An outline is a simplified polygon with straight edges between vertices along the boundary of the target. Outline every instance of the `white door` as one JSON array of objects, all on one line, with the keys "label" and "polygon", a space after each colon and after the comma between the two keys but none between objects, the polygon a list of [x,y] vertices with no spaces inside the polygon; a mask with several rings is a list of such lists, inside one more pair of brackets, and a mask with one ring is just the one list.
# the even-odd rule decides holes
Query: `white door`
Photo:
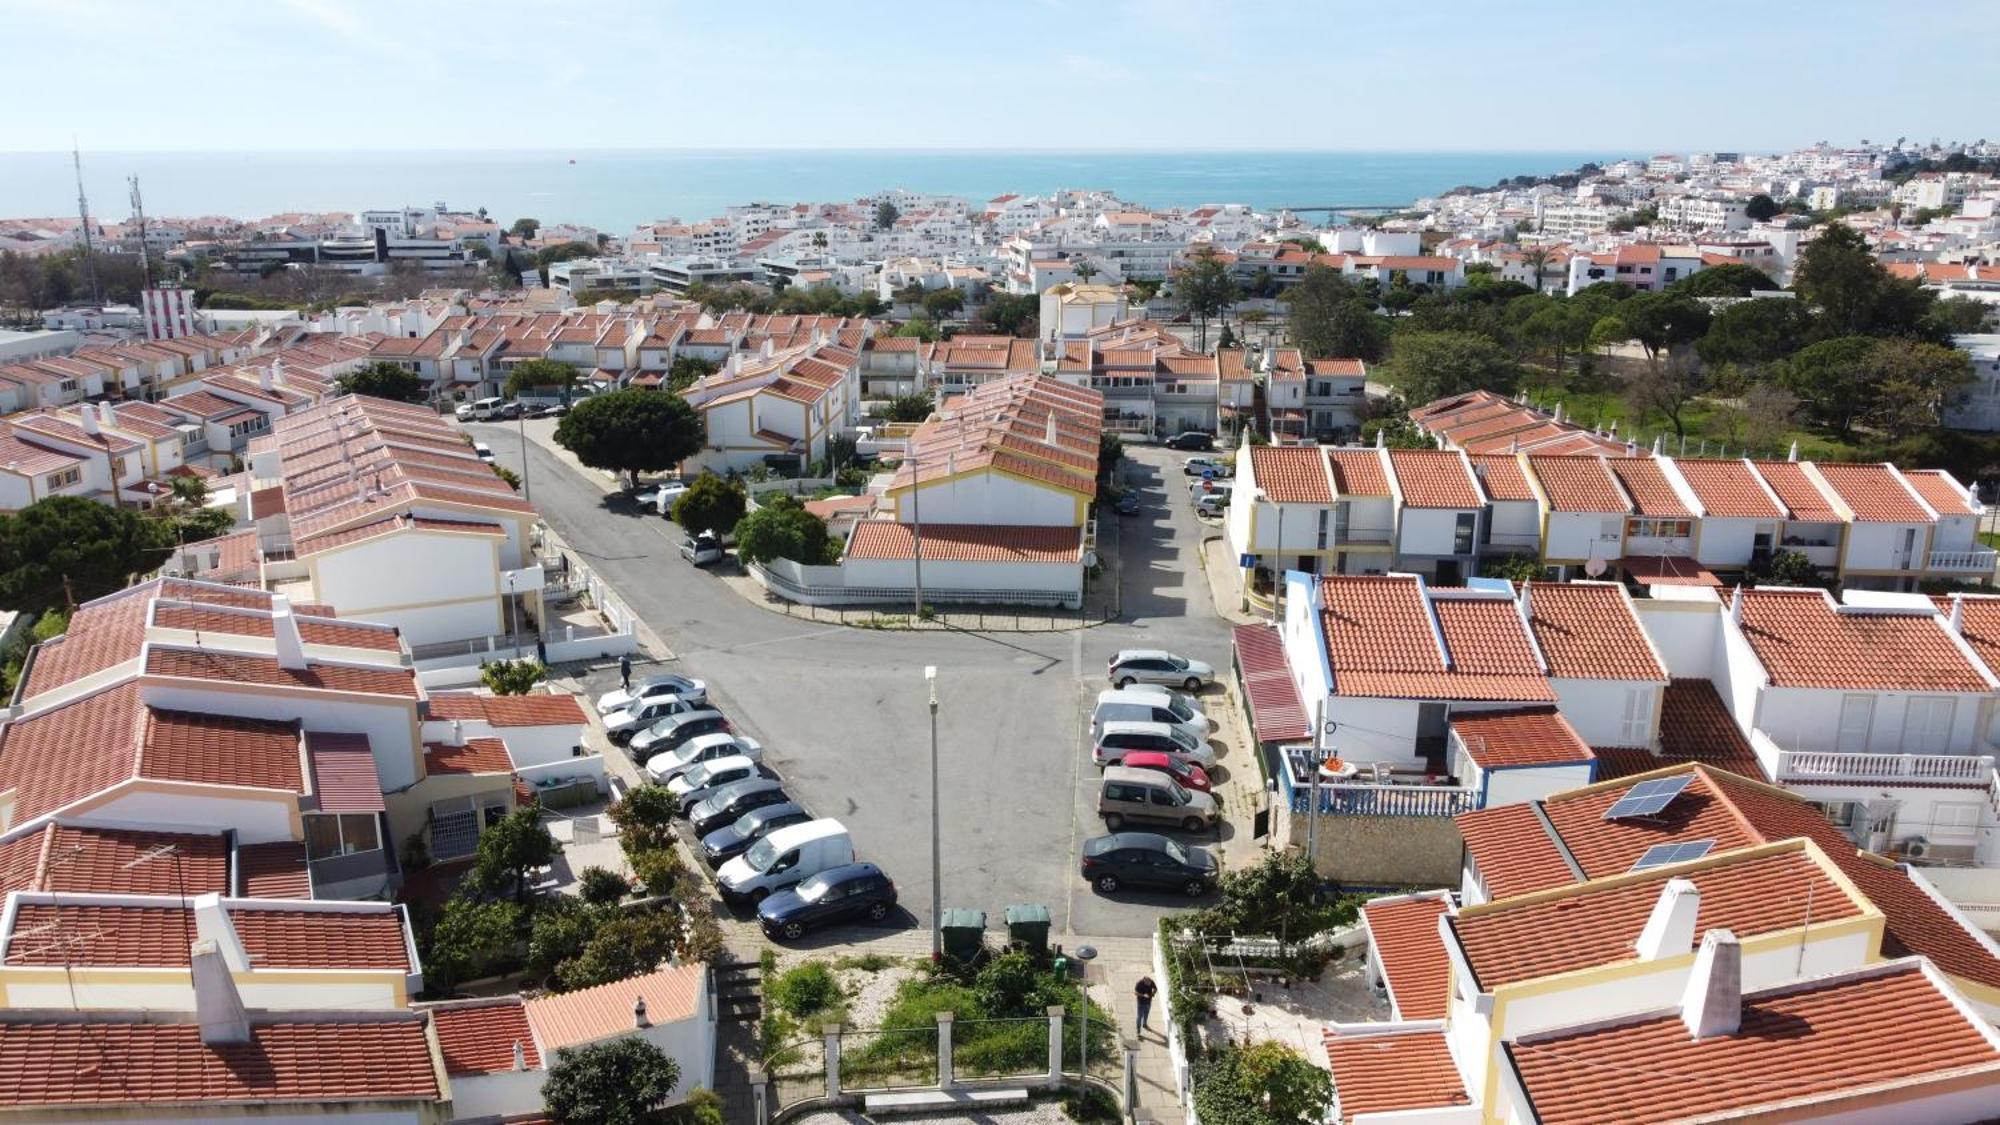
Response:
[{"label": "white door", "polygon": [[1906,753],[1938,755],[1948,753],[1955,706],[1955,701],[1949,698],[1912,696],[1909,700],[1903,732],[1903,748]]},{"label": "white door", "polygon": [[1623,733],[1620,745],[1631,747],[1647,747],[1651,744],[1653,733],[1654,689],[1648,688],[1629,689],[1626,694],[1623,716]]},{"label": "white door", "polygon": [[1875,701],[1872,695],[1857,694],[1843,696],[1841,706],[1836,750],[1843,753],[1861,753],[1867,751]]}]

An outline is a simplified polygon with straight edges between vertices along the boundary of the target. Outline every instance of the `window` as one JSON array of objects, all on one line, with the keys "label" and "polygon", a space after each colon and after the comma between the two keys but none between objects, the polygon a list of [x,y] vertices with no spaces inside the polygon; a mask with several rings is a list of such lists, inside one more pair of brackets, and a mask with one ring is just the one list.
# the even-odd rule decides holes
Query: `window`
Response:
[{"label": "window", "polygon": [[1836,747],[1839,753],[1861,753],[1868,749],[1875,701],[1872,695],[1851,694],[1842,696]]},{"label": "window", "polygon": [[1454,541],[1454,554],[1471,554],[1476,521],[1475,513],[1465,512],[1457,514]]},{"label": "window", "polygon": [[1653,731],[1654,691],[1648,687],[1627,690],[1623,711],[1622,746],[1643,747],[1650,745]]},{"label": "window", "polygon": [[1930,834],[1938,839],[1970,839],[1975,837],[1981,822],[1983,805],[1979,802],[1940,802],[1933,806],[1932,820]]},{"label": "window", "polygon": [[56,489],[77,483],[81,478],[80,469],[68,469],[45,477],[45,486],[50,489]]},{"label": "window", "polygon": [[371,814],[339,814],[335,815],[308,815],[304,821],[309,860],[315,861],[376,850],[381,847],[376,817]]},{"label": "window", "polygon": [[1911,696],[1906,710],[1903,737],[1903,749],[1905,753],[1924,754],[1948,754],[1956,702],[1952,698]]},{"label": "window", "polygon": [[1686,538],[1692,534],[1691,520],[1670,519],[1636,518],[1627,521],[1627,534],[1633,537]]}]

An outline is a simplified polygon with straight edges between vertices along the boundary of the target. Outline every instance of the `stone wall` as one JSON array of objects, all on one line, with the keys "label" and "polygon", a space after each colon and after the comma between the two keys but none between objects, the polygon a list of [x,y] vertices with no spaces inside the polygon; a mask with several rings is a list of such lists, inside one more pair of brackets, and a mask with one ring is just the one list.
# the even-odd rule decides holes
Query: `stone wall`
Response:
[{"label": "stone wall", "polygon": [[[1456,887],[1460,884],[1463,843],[1453,818],[1445,817],[1321,815],[1317,824],[1315,866],[1322,876],[1337,883],[1376,886],[1415,887]],[[1303,848],[1307,838],[1307,817],[1289,814],[1283,837],[1292,845]]]}]

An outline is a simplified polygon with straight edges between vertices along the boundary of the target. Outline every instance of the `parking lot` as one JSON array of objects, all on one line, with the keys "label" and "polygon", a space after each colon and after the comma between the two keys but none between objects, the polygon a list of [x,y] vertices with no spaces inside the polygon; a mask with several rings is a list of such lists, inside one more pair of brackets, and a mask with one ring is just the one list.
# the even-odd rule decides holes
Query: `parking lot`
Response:
[{"label": "parking lot", "polygon": [[[1185,905],[1178,896],[1136,891],[1102,897],[1083,885],[1075,870],[1079,843],[1104,830],[1095,810],[1098,770],[1088,762],[1087,719],[1112,652],[1127,647],[1164,647],[1226,669],[1228,625],[1215,616],[1198,558],[1201,527],[1191,512],[1179,466],[1185,455],[1145,448],[1133,450],[1122,471],[1143,490],[1144,510],[1121,521],[1122,616],[1106,626],[1063,633],[896,632],[815,624],[763,609],[678,557],[679,528],[628,503],[507,424],[467,428],[493,448],[500,464],[521,472],[524,445],[533,500],[550,526],[610,583],[674,653],[667,669],[707,680],[712,698],[739,730],[760,740],[792,796],[820,815],[842,819],[854,836],[857,857],[878,863],[896,880],[905,907],[923,924],[929,918],[930,730],[923,669],[939,668],[938,746],[945,905],[998,911],[1014,901],[1047,904],[1060,930],[1079,934],[1138,935],[1150,932],[1159,913]],[[1241,746],[1218,747],[1222,771],[1256,769]],[[591,697],[616,685],[616,668],[598,668],[583,675]]]}]

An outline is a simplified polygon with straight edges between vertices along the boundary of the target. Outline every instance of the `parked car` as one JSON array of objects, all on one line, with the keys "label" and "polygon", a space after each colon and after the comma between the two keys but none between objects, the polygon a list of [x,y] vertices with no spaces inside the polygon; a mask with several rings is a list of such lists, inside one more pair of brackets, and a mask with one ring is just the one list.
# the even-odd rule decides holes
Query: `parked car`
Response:
[{"label": "parked car", "polygon": [[524,407],[517,401],[507,401],[500,404],[493,412],[493,418],[497,420],[513,420],[521,417]]},{"label": "parked car", "polygon": [[715,759],[699,764],[667,782],[668,793],[677,801],[677,810],[683,814],[695,804],[728,783],[746,778],[760,775],[760,764],[742,755]]},{"label": "parked car", "polygon": [[1186,459],[1183,468],[1184,475],[1193,477],[1212,476],[1220,479],[1233,476],[1233,467],[1225,458],[1211,456],[1197,456]]},{"label": "parked car", "polygon": [[800,882],[796,887],[771,894],[758,908],[759,923],[768,938],[796,940],[810,930],[837,921],[858,917],[881,922],[896,906],[896,889],[894,883],[872,863],[860,862],[827,869]]},{"label": "parked car", "polygon": [[723,898],[729,902],[759,901],[774,892],[793,886],[807,877],[854,861],[851,836],[840,822],[831,818],[811,821],[777,830],[757,841],[741,855],[726,862],[717,872],[717,884]]},{"label": "parked car", "polygon": [[624,709],[602,716],[607,734],[615,744],[630,740],[637,734],[662,720],[702,709],[704,704],[689,701],[677,696],[658,696],[648,700],[635,702]]},{"label": "parked car", "polygon": [[1097,733],[1106,721],[1139,721],[1164,723],[1178,728],[1197,739],[1206,739],[1212,732],[1212,724],[1206,715],[1181,696],[1156,686],[1146,687],[1135,685],[1130,689],[1110,689],[1100,692],[1091,719],[1093,734]]},{"label": "parked car", "polygon": [[1119,762],[1125,768],[1153,770],[1167,775],[1189,790],[1206,793],[1212,792],[1212,781],[1204,768],[1170,754],[1154,751],[1127,751]]},{"label": "parked car", "polygon": [[564,403],[558,402],[543,405],[535,409],[531,417],[561,417],[567,414],[570,407]]},{"label": "parked car", "polygon": [[491,448],[482,442],[474,442],[472,448],[477,458],[489,465],[495,463],[495,456]]},{"label": "parked car", "polygon": [[1202,478],[1186,482],[1190,500],[1196,504],[1206,498],[1219,497],[1225,502],[1233,495],[1234,482],[1226,479]]},{"label": "parked car", "polygon": [[599,696],[594,705],[600,716],[625,709],[635,701],[646,701],[663,696],[672,696],[698,703],[706,702],[706,686],[704,681],[671,674],[662,674],[633,679],[632,688],[615,690]]},{"label": "parked car", "polygon": [[810,813],[795,802],[786,801],[757,808],[743,814],[732,823],[709,832],[700,839],[700,852],[712,869],[742,853],[758,839],[772,831],[813,819]]},{"label": "parked car", "polygon": [[1119,651],[1109,660],[1108,673],[1110,681],[1119,688],[1126,688],[1139,683],[1160,684],[1183,688],[1192,694],[1214,678],[1214,669],[1208,664],[1179,656],[1164,650],[1132,649]]},{"label": "parked car", "polygon": [[699,735],[730,731],[730,723],[715,709],[701,709],[660,721],[646,732],[641,746],[641,738],[635,737],[630,752],[635,761],[644,763],[653,755],[672,752]]},{"label": "parked car", "polygon": [[1114,831],[1131,822],[1171,825],[1190,832],[1200,831],[1212,825],[1217,817],[1217,805],[1212,794],[1186,789],[1171,777],[1156,771],[1135,769],[1117,765],[1106,769],[1100,788],[1097,810],[1108,828]]},{"label": "parked car", "polygon": [[1106,722],[1093,740],[1093,759],[1096,764],[1107,767],[1120,764],[1125,753],[1132,751],[1151,751],[1169,754],[1183,760],[1206,767],[1214,764],[1215,755],[1208,743],[1163,723],[1115,720]]},{"label": "parked car", "polygon": [[1230,495],[1226,492],[1203,493],[1195,500],[1194,509],[1198,516],[1214,519],[1222,518],[1227,512],[1230,502]]},{"label": "parked car", "polygon": [[1189,430],[1175,435],[1167,440],[1166,445],[1170,449],[1186,451],[1208,451],[1214,448],[1213,435],[1203,431]]},{"label": "parked car", "polygon": [[699,839],[712,832],[732,824],[740,817],[755,809],[790,802],[777,777],[751,776],[725,785],[689,810],[688,821],[694,839]]},{"label": "parked car", "polygon": [[[726,757],[743,756],[755,761],[762,761],[763,749],[758,741],[747,736],[723,732],[694,737],[671,753],[651,754],[646,759],[645,772],[655,782],[665,784],[696,765]],[[650,730],[633,740],[635,758],[642,752],[641,741],[650,735]]]},{"label": "parked car", "polygon": [[726,555],[721,538],[711,530],[697,534],[686,535],[681,545],[680,550],[681,556],[697,567],[705,566],[723,559]]},{"label": "parked car", "polygon": [[687,485],[678,481],[671,481],[647,487],[634,495],[634,501],[642,509],[650,509],[662,515],[670,517],[673,505],[687,490]]},{"label": "parked car", "polygon": [[1141,497],[1136,489],[1128,489],[1119,495],[1115,503],[1115,509],[1118,514],[1126,516],[1138,514],[1142,509]]},{"label": "parked car", "polygon": [[1220,871],[1215,857],[1204,848],[1185,845],[1159,834],[1143,832],[1118,832],[1085,840],[1082,850],[1081,874],[1098,892],[1111,893],[1126,885],[1177,888],[1192,898],[1213,891]]},{"label": "parked car", "polygon": [[462,402],[456,406],[454,413],[457,420],[462,422],[474,420],[475,414],[474,404],[470,402]]}]

